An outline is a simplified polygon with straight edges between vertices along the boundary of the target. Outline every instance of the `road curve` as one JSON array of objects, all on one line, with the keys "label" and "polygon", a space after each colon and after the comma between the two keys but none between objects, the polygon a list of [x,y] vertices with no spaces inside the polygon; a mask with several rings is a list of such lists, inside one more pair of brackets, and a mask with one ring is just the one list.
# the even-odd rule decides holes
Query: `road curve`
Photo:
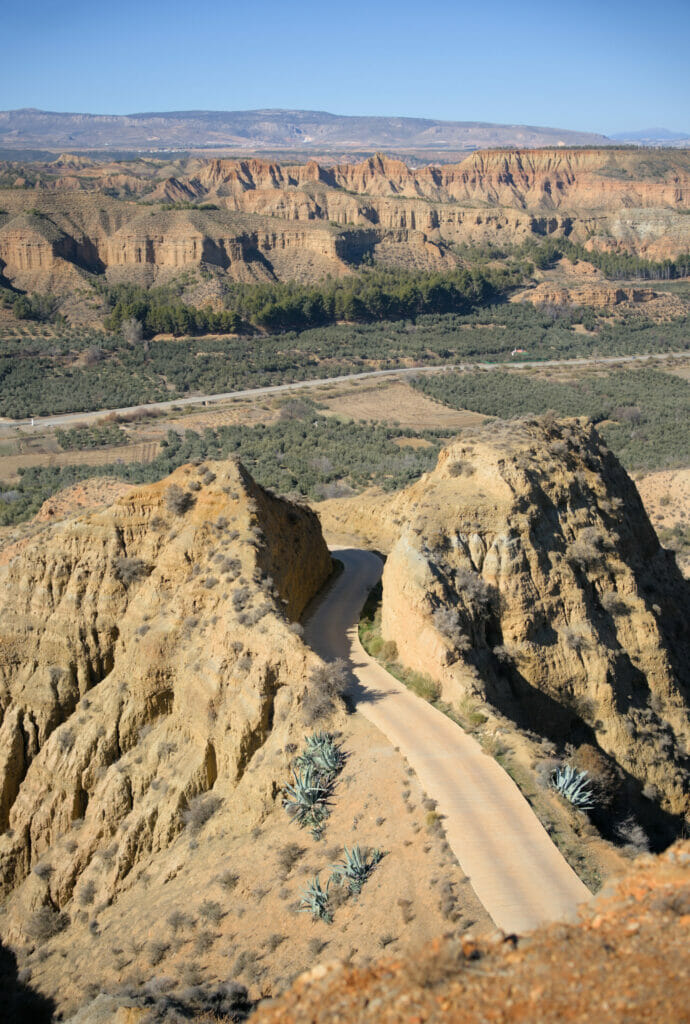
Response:
[{"label": "road curve", "polygon": [[323,659],[345,658],[350,670],[350,689],[358,711],[374,724],[406,757],[428,795],[437,801],[439,813],[443,815],[448,842],[485,908],[498,927],[509,933],[523,933],[547,921],[574,919],[577,906],[591,895],[559,852],[514,783],[493,758],[483,753],[477,741],[435,708],[405,688],[364,651],[358,639],[358,618],[367,594],[382,574],[381,560],[371,552],[355,549],[334,549],[346,570],[329,586],[310,611],[305,624],[305,639]]},{"label": "road curve", "polygon": [[471,361],[444,365],[406,367],[382,370],[372,370],[324,378],[310,379],[231,392],[192,396],[153,403],[142,403],[136,406],[68,413],[16,420],[0,417],[0,432],[23,427],[38,429],[54,426],[67,426],[71,423],[88,423],[113,414],[125,415],[139,410],[168,411],[178,407],[213,404],[234,399],[249,399],[341,383],[386,377],[400,377],[456,371],[484,369],[518,369],[562,366],[567,365],[578,366],[640,362],[688,357],[688,351],[602,357],[590,357],[528,361],[482,362]]}]

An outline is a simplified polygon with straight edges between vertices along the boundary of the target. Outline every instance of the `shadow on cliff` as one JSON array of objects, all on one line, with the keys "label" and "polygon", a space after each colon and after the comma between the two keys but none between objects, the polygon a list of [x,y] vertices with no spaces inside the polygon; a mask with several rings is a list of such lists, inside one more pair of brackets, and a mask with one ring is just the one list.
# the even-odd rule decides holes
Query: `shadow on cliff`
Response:
[{"label": "shadow on cliff", "polygon": [[[585,744],[596,749],[608,762],[612,758],[600,747],[594,730],[573,707],[559,702],[533,685],[513,667],[505,666],[500,676],[487,673],[487,698],[494,707],[523,730],[536,731],[562,749],[566,744],[578,747]],[[672,815],[644,796],[642,783],[623,768],[618,762],[614,762],[620,781],[605,813],[593,811],[591,816],[601,834],[615,843],[625,842],[620,831],[632,816],[643,826],[653,852],[661,852],[682,834],[684,823],[682,816]]]},{"label": "shadow on cliff", "polygon": [[0,942],[0,1020],[13,1024],[50,1024],[56,1008],[53,1000],[42,995],[34,990],[21,979],[17,967],[16,957],[12,951]]}]

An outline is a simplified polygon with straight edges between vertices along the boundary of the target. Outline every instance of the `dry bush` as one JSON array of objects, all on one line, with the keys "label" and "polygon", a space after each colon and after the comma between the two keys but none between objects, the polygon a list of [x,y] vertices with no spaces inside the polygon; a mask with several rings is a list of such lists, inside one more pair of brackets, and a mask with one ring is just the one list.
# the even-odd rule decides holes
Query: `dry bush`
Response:
[{"label": "dry bush", "polygon": [[581,531],[576,539],[569,547],[567,553],[568,561],[579,566],[584,569],[592,569],[600,565],[603,560],[606,541],[601,531],[595,527],[587,527]]},{"label": "dry bush", "polygon": [[562,641],[569,649],[579,653],[590,649],[592,645],[591,637],[585,632],[583,626],[564,626],[559,631]]},{"label": "dry bush", "polygon": [[434,612],[432,618],[433,624],[440,634],[452,643],[455,649],[462,652],[469,650],[471,646],[469,638],[462,630],[459,613],[456,609],[448,607],[438,607]]},{"label": "dry bush", "polygon": [[239,882],[239,876],[231,871],[226,869],[223,874],[217,877],[216,881],[228,892],[233,891]]},{"label": "dry bush", "polygon": [[581,744],[570,759],[572,766],[578,770],[587,772],[595,794],[597,806],[606,807],[612,803],[620,786],[621,774],[614,762],[596,747],[590,744]]},{"label": "dry bush", "polygon": [[283,878],[287,877],[290,871],[295,864],[305,853],[305,849],[295,842],[290,842],[281,848],[278,854],[278,865],[282,873]]},{"label": "dry bush", "polygon": [[396,660],[398,656],[398,649],[395,641],[388,640],[383,642],[380,651],[380,657],[385,661],[392,662]]},{"label": "dry bush", "polygon": [[630,609],[626,601],[613,591],[607,591],[601,595],[601,606],[611,615],[617,615],[621,616],[629,614]]},{"label": "dry bush", "polygon": [[493,590],[483,579],[479,574],[467,569],[458,569],[455,574],[455,586],[457,591],[462,593],[470,602],[482,608],[486,607],[490,604],[493,594]]},{"label": "dry bush", "polygon": [[181,515],[188,511],[193,505],[195,500],[192,494],[183,490],[178,484],[172,484],[166,489],[165,500],[167,509],[177,515]]},{"label": "dry bush", "polygon": [[224,913],[219,903],[211,900],[204,900],[198,909],[199,916],[202,920],[210,922],[214,924],[218,924],[224,915]]},{"label": "dry bush", "polygon": [[137,580],[147,576],[152,572],[151,567],[142,560],[136,557],[116,556],[113,561],[114,574],[116,578],[126,586]]},{"label": "dry bush", "polygon": [[219,797],[211,793],[202,793],[190,800],[187,809],[182,812],[182,819],[185,825],[194,833],[199,831],[203,826],[218,809],[221,805],[222,801]]},{"label": "dry bush", "polygon": [[330,714],[335,710],[347,687],[347,670],[345,662],[340,658],[334,661],[317,666],[311,672],[302,703],[304,716],[308,723],[312,723]]},{"label": "dry bush", "polygon": [[616,835],[625,845],[630,852],[637,853],[649,852],[650,845],[648,836],[640,824],[636,822],[634,818],[629,817],[615,827],[615,831]]},{"label": "dry bush", "polygon": [[148,951],[148,961],[151,966],[155,966],[159,964],[165,955],[169,948],[169,944],[159,940],[154,940],[149,944]]},{"label": "dry bush", "polygon": [[43,906],[30,915],[26,925],[26,934],[33,940],[39,942],[45,942],[66,928],[70,922],[69,916],[65,913],[60,912],[49,906]]},{"label": "dry bush", "polygon": [[470,476],[474,474],[475,470],[475,466],[470,462],[466,460],[458,458],[449,463],[447,467],[447,471],[450,477]]}]

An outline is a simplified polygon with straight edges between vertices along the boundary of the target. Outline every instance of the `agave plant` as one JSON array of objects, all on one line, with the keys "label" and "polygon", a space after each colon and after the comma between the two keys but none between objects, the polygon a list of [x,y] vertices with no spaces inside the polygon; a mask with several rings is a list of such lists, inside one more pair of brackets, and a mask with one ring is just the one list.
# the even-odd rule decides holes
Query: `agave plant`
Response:
[{"label": "agave plant", "polygon": [[305,738],[305,748],[303,753],[295,760],[299,767],[304,768],[312,766],[317,773],[331,782],[344,765],[345,756],[331,734],[319,731]]},{"label": "agave plant", "polygon": [[330,787],[315,770],[313,766],[309,764],[297,774],[293,770],[294,784],[286,784],[283,805],[286,810],[301,827],[310,827],[314,838],[320,838],[323,828],[323,823],[330,814],[327,803],[330,791]]},{"label": "agave plant", "polygon": [[322,888],[319,877],[315,876],[310,882],[301,899],[299,910],[302,912],[310,912],[314,918],[320,919],[330,923],[332,922],[332,915],[330,911],[328,891],[330,884],[330,878],[327,884],[325,890]]},{"label": "agave plant", "polygon": [[344,857],[341,862],[333,866],[331,880],[341,885],[347,883],[352,894],[360,893],[363,885],[382,856],[381,852],[377,849],[372,852],[370,857],[362,853],[361,848],[357,845],[350,850],[344,846]]},{"label": "agave plant", "polygon": [[573,805],[584,810],[592,809],[595,805],[594,795],[587,771],[579,771],[569,764],[563,764],[551,774],[551,786]]}]

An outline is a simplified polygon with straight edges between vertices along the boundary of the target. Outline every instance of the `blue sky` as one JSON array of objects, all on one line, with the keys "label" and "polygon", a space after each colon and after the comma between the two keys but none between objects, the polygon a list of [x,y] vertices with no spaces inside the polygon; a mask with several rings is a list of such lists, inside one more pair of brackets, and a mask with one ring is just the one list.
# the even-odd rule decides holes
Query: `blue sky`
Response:
[{"label": "blue sky", "polygon": [[670,0],[654,6],[634,0],[580,0],[576,3],[462,0],[351,2],[216,0],[205,4],[175,0],[123,0],[109,4],[83,0],[23,0],[6,6],[1,19],[0,109],[32,106],[50,110],[112,113],[196,109],[246,109],[268,107],[327,110],[335,113],[401,115],[531,124],[607,132],[659,126],[690,132],[690,0]]}]

